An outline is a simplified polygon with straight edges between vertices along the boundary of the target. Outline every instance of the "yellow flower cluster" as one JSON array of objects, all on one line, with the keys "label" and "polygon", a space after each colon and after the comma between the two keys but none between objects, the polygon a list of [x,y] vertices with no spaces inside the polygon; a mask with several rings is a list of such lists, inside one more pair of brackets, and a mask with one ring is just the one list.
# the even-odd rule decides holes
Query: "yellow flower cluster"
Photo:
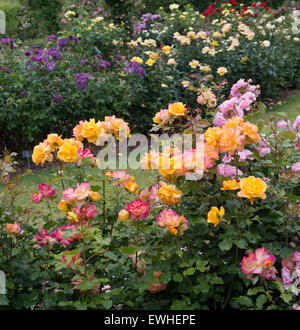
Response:
[{"label": "yellow flower cluster", "polygon": [[77,161],[79,157],[78,152],[79,149],[83,150],[83,145],[81,142],[74,139],[63,139],[56,134],[48,134],[47,139],[35,146],[33,152],[32,157],[33,163],[37,164],[41,163],[43,165],[47,161],[51,162],[53,160],[53,156],[52,152],[57,150],[57,155],[59,159],[65,162],[73,162]]},{"label": "yellow flower cluster", "polygon": [[90,119],[90,121],[82,121],[73,129],[73,133],[77,141],[83,141],[85,137],[90,143],[96,144],[98,139],[106,139],[107,135],[114,135],[118,139],[122,139],[126,138],[130,136],[130,131],[129,127],[127,123],[121,119],[117,118],[114,116],[109,117],[107,116],[104,121],[95,122],[95,119]]},{"label": "yellow flower cluster", "polygon": [[240,189],[240,191],[236,194],[240,197],[248,198],[252,206],[256,198],[266,199],[266,197],[265,192],[267,188],[267,184],[260,178],[256,178],[253,176],[249,176],[251,177],[241,179],[240,182],[237,182],[236,179],[232,180],[223,181],[223,186],[220,190],[235,190]]}]

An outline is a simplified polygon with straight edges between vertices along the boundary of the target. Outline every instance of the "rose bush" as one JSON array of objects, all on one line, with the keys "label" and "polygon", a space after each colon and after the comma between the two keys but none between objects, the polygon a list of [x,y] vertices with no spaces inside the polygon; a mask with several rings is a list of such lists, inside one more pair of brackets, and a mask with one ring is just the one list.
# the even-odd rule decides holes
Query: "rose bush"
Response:
[{"label": "rose bush", "polygon": [[[41,183],[32,197],[32,208],[15,208],[13,201],[1,204],[0,269],[5,273],[7,281],[6,293],[0,295],[1,308],[16,309],[268,309],[298,309],[299,275],[299,116],[293,124],[284,118],[272,117],[264,128],[264,105],[257,101],[260,87],[242,79],[231,87],[229,96],[235,95],[236,100],[227,112],[222,113],[224,121],[212,124],[202,117],[199,111],[180,102],[170,103],[154,119],[154,130],[192,135],[191,149],[183,149],[174,141],[167,147],[160,143],[157,150],[149,150],[140,157],[141,166],[155,179],[150,186],[139,184],[127,170],[101,169],[98,175],[91,174],[88,169],[100,165],[101,159],[93,154],[94,146],[114,136],[117,145],[131,136],[128,123],[114,116],[106,116],[103,121],[92,119],[79,122],[73,129],[73,138],[65,138],[51,133],[34,148],[32,158],[36,164],[57,161],[53,184]],[[7,169],[11,158],[5,158],[1,163],[4,201],[17,191],[12,190]],[[45,202],[50,211],[43,216],[34,213],[34,204]],[[228,100],[224,100],[214,112],[216,117]],[[56,211],[49,202],[51,198],[57,201]],[[254,124],[250,120],[258,114],[262,117]],[[246,110],[242,110],[245,98],[250,102]],[[107,185],[112,186],[113,192],[108,194]],[[60,184],[63,193],[56,193]]]}]

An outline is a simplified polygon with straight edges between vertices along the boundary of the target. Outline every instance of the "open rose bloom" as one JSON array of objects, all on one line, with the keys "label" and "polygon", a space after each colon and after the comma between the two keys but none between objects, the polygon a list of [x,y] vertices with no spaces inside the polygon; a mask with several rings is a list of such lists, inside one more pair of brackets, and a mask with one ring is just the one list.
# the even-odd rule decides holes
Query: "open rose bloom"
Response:
[{"label": "open rose bloom", "polygon": [[255,253],[249,253],[248,257],[244,257],[241,263],[241,270],[246,274],[248,274],[247,278],[252,278],[253,275],[256,274],[267,279],[271,278],[276,279],[276,275],[277,271],[273,266],[275,259],[275,255],[268,255],[268,250],[263,247],[256,249]]}]

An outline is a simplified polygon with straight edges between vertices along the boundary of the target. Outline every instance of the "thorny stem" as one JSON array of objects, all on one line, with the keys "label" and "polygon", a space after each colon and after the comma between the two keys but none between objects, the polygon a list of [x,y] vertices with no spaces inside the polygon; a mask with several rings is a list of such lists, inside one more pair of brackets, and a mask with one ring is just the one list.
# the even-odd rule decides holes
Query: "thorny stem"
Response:
[{"label": "thorny stem", "polygon": [[[102,214],[104,223],[106,222],[106,195],[105,184],[105,180],[104,178],[102,179],[103,197],[102,195],[103,199],[103,205],[102,212],[103,210]],[[103,170],[103,178],[105,174]]]}]

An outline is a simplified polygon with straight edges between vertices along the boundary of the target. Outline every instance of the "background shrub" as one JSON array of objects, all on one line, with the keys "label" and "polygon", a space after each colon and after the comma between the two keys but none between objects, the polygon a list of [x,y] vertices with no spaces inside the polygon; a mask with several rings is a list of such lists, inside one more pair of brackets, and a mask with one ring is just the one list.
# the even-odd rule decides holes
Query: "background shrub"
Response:
[{"label": "background shrub", "polygon": [[18,36],[19,22],[19,20],[17,19],[22,8],[21,4],[17,1],[12,2],[10,1],[0,1],[0,10],[1,10],[5,13],[6,17],[6,34],[12,36]]}]

